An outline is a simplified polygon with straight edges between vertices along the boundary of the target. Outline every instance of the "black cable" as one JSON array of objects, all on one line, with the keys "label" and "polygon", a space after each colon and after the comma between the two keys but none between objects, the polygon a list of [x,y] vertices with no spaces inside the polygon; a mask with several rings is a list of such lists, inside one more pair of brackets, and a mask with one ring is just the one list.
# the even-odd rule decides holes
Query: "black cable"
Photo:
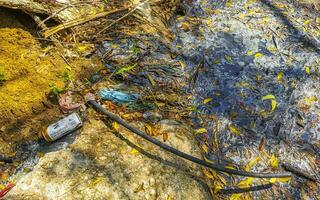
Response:
[{"label": "black cable", "polygon": [[167,151],[190,161],[206,167],[214,170],[241,176],[253,177],[262,178],[274,178],[287,177],[291,177],[291,173],[280,173],[276,174],[270,173],[260,173],[241,171],[227,168],[222,165],[218,164],[212,164],[190,155],[180,151],[164,143],[163,143],[156,139],[133,127],[125,121],[118,116],[110,112],[109,112],[104,108],[97,102],[94,100],[88,100],[88,103],[92,105],[95,109],[99,111],[113,120],[117,122],[131,131],[136,134],[154,144],[166,150]]},{"label": "black cable", "polygon": [[274,185],[270,183],[268,184],[258,185],[250,187],[240,188],[234,188],[222,189],[217,192],[217,194],[231,194],[242,193],[256,191],[269,189]]}]

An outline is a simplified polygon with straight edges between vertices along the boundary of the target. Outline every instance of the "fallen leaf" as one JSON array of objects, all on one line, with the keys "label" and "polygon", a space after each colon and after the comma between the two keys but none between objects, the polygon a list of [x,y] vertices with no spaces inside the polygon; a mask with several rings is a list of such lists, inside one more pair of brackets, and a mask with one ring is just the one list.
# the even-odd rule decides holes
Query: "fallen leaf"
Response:
[{"label": "fallen leaf", "polygon": [[119,124],[117,122],[113,122],[112,125],[113,128],[117,131],[119,131]]},{"label": "fallen leaf", "polygon": [[275,99],[275,96],[271,94],[269,94],[265,96],[262,98],[262,100]]},{"label": "fallen leaf", "polygon": [[156,84],[155,80],[153,78],[150,74],[147,73],[146,75],[148,79],[152,86],[155,86]]},{"label": "fallen leaf", "polygon": [[259,58],[263,56],[263,54],[259,52],[254,55],[255,58]]},{"label": "fallen leaf", "polygon": [[133,155],[138,153],[140,152],[136,149],[132,149],[130,152],[130,154],[134,154]]},{"label": "fallen leaf", "polygon": [[248,177],[250,178],[247,178],[243,180],[238,183],[239,188],[243,188],[250,187],[252,185],[254,178],[252,177]]},{"label": "fallen leaf", "polygon": [[271,100],[271,110],[274,111],[277,105],[277,104],[276,100]]},{"label": "fallen leaf", "polygon": [[307,106],[311,106],[313,102],[317,102],[318,100],[319,99],[315,96],[309,96],[311,97],[307,97],[305,98],[305,102]]},{"label": "fallen leaf", "polygon": [[277,76],[277,80],[278,82],[283,83],[284,81],[283,77],[284,73],[283,72],[279,72]]},{"label": "fallen leaf", "polygon": [[278,166],[278,160],[273,153],[270,159],[270,165],[274,168],[276,169]]},{"label": "fallen leaf", "polygon": [[245,169],[246,171],[250,171],[251,167],[255,166],[260,160],[260,156],[258,156],[256,157],[251,160],[246,164]]},{"label": "fallen leaf", "polygon": [[271,183],[277,183],[275,182],[281,183],[285,183],[290,181],[291,179],[291,177],[286,177],[284,178],[272,178],[268,181]]},{"label": "fallen leaf", "polygon": [[163,138],[163,141],[166,142],[168,140],[169,136],[167,132],[166,132],[162,134]]},{"label": "fallen leaf", "polygon": [[135,190],[134,188],[134,193],[137,193],[143,190],[144,190],[144,183],[142,182]]},{"label": "fallen leaf", "polygon": [[240,200],[242,196],[241,192],[240,194],[232,194],[230,198],[230,200]]},{"label": "fallen leaf", "polygon": [[145,124],[145,128],[146,132],[150,135],[152,135],[152,128],[149,124]]},{"label": "fallen leaf", "polygon": [[209,149],[207,145],[203,144],[201,148],[202,148],[202,150],[206,153],[208,153]]},{"label": "fallen leaf", "polygon": [[306,74],[309,75],[310,73],[310,67],[307,66],[305,69]]},{"label": "fallen leaf", "polygon": [[252,56],[254,53],[254,51],[249,51],[248,50],[247,55]]},{"label": "fallen leaf", "polygon": [[184,61],[180,60],[179,59],[180,66],[184,69],[186,67],[186,63]]},{"label": "fallen leaf", "polygon": [[194,131],[196,132],[193,133],[197,134],[201,134],[209,132],[204,128],[201,128]]},{"label": "fallen leaf", "polygon": [[211,172],[206,169],[203,170],[204,175],[210,179],[214,179],[214,177],[211,173]]},{"label": "fallen leaf", "polygon": [[304,23],[305,26],[309,24],[311,24],[309,23],[313,20],[309,19],[307,20],[305,20]]},{"label": "fallen leaf", "polygon": [[220,191],[223,187],[220,185],[218,185],[214,187],[214,193],[216,193]]},{"label": "fallen leaf", "polygon": [[242,134],[241,133],[239,129],[238,128],[231,124],[229,124],[228,127],[231,133],[238,135]]},{"label": "fallen leaf", "polygon": [[37,152],[38,159],[39,158],[40,158],[44,157],[45,153],[41,152]]},{"label": "fallen leaf", "polygon": [[232,57],[226,54],[224,55],[225,59],[229,62],[232,62]]},{"label": "fallen leaf", "polygon": [[206,104],[207,104],[213,100],[213,98],[207,98],[205,99],[204,99],[203,103]]}]

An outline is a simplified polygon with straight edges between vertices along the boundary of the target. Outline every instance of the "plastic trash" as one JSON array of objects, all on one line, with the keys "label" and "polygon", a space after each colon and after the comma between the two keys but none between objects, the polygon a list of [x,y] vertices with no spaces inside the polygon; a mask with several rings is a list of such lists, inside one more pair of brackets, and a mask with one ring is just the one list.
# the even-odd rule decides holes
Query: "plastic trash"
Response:
[{"label": "plastic trash", "polygon": [[80,127],[81,127],[83,123],[82,122],[80,116],[76,113],[72,113],[66,117],[50,125],[42,134],[45,140],[49,142],[55,141],[56,140],[74,131]]},{"label": "plastic trash", "polygon": [[5,188],[4,189],[0,189],[0,199],[1,199],[16,185],[12,182],[8,183],[10,184],[5,185]]},{"label": "plastic trash", "polygon": [[60,94],[58,97],[58,101],[61,109],[63,113],[69,113],[73,110],[80,109],[85,109],[85,105],[82,103],[77,103],[73,102],[73,98],[72,93],[73,92],[69,91],[64,94]]},{"label": "plastic trash", "polygon": [[117,91],[110,89],[100,89],[98,93],[99,96],[104,100],[109,100],[115,102],[113,103],[123,104],[132,103],[138,101],[140,97],[140,95],[133,93],[128,93]]}]

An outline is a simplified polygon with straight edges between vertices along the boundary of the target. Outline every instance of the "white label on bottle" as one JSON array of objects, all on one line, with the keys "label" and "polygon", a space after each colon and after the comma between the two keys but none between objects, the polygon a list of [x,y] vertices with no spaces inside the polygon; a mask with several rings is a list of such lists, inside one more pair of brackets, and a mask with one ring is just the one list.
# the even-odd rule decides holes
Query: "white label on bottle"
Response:
[{"label": "white label on bottle", "polygon": [[52,141],[56,140],[69,133],[75,130],[79,127],[82,126],[82,122],[79,115],[77,113],[73,113],[68,116],[62,119],[51,125],[47,128],[47,131],[48,135]]}]

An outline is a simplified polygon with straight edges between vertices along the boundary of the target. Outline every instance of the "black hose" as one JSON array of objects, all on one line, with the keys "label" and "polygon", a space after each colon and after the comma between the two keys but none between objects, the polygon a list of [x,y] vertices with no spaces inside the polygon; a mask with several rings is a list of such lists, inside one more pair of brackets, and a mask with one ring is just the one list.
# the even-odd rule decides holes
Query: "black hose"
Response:
[{"label": "black hose", "polygon": [[268,184],[258,185],[250,187],[240,188],[234,188],[222,189],[217,192],[219,194],[232,194],[241,193],[257,191],[262,190],[270,189],[270,188],[274,185],[270,183]]},{"label": "black hose", "polygon": [[180,151],[164,143],[163,143],[156,139],[133,127],[125,121],[118,116],[110,112],[109,112],[104,108],[97,102],[94,100],[88,100],[88,103],[92,105],[95,109],[99,111],[113,120],[117,122],[131,131],[136,134],[154,144],[164,149],[169,152],[181,157],[190,161],[206,167],[214,170],[236,175],[249,177],[266,178],[274,178],[287,177],[291,177],[291,173],[280,173],[276,174],[270,173],[260,173],[241,171],[227,168],[222,165],[218,164],[212,164],[190,155]]}]

